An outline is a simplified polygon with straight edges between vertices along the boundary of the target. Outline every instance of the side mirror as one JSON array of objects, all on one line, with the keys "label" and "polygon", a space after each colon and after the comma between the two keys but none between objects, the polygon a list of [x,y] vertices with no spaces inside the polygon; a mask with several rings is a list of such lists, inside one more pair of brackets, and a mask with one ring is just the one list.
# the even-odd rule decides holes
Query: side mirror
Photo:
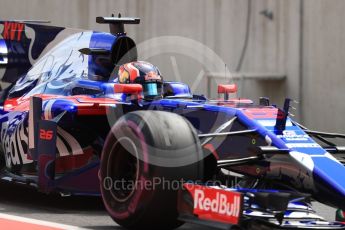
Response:
[{"label": "side mirror", "polygon": [[237,91],[237,85],[235,84],[219,84],[218,87],[218,94],[224,94],[224,100],[228,100],[229,99],[229,95],[227,94],[232,93],[236,93]]},{"label": "side mirror", "polygon": [[219,94],[230,93],[236,93],[237,91],[237,85],[235,84],[219,84],[218,87],[218,92]]},{"label": "side mirror", "polygon": [[117,93],[134,94],[140,94],[143,90],[142,85],[138,84],[114,84],[114,92]]}]

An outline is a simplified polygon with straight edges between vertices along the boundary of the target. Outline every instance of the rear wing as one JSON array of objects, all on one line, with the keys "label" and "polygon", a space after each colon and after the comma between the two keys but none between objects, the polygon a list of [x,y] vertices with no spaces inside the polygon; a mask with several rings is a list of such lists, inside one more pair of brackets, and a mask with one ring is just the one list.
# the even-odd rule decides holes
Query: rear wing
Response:
[{"label": "rear wing", "polygon": [[24,74],[30,69],[32,65],[42,54],[47,45],[52,42],[61,31],[66,28],[46,25],[50,21],[28,20],[12,20],[10,21],[0,21],[0,69],[4,70],[0,72],[0,78],[2,82],[14,83]]}]

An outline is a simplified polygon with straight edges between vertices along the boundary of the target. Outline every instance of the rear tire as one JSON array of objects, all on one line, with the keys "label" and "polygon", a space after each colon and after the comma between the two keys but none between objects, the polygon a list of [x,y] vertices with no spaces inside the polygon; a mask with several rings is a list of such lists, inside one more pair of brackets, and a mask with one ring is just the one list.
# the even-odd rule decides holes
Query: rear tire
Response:
[{"label": "rear tire", "polygon": [[105,206],[109,214],[118,224],[129,229],[173,229],[180,226],[182,222],[178,221],[177,202],[177,193],[183,184],[180,180],[203,180],[203,155],[197,134],[193,126],[184,118],[176,114],[160,111],[137,111],[126,114],[115,123],[108,135],[103,149],[100,170],[101,191]]}]

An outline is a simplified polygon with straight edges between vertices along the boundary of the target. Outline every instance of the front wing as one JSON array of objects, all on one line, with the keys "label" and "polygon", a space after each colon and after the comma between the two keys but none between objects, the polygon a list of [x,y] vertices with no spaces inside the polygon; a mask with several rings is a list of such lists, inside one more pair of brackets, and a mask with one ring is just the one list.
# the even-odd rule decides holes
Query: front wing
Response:
[{"label": "front wing", "polygon": [[204,225],[221,229],[232,229],[232,227],[237,227],[245,229],[341,229],[345,229],[345,224],[338,222],[330,222],[325,220],[312,209],[308,195],[286,191],[270,190],[236,189],[229,189],[216,186],[211,186],[185,183],[179,193],[178,202],[179,219],[186,222]]}]

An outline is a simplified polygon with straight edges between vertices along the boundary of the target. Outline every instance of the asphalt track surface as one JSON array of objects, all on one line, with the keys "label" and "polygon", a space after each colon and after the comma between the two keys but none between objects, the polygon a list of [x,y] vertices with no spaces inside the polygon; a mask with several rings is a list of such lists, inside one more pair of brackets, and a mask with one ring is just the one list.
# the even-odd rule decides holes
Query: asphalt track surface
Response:
[{"label": "asphalt track surface", "polygon": [[[46,221],[89,229],[103,230],[114,229],[122,230],[122,228],[114,223],[110,217],[107,214],[102,203],[101,198],[97,197],[80,197],[74,196],[66,197],[62,197],[58,195],[48,195],[37,192],[35,189],[23,186],[0,182],[0,214],[6,214]],[[330,220],[334,219],[335,210],[317,203],[313,203],[314,207],[318,212],[321,215]],[[211,229],[209,228],[189,224],[185,224],[178,230],[191,230],[195,229],[202,230]],[[4,226],[0,226],[1,230]]]}]

